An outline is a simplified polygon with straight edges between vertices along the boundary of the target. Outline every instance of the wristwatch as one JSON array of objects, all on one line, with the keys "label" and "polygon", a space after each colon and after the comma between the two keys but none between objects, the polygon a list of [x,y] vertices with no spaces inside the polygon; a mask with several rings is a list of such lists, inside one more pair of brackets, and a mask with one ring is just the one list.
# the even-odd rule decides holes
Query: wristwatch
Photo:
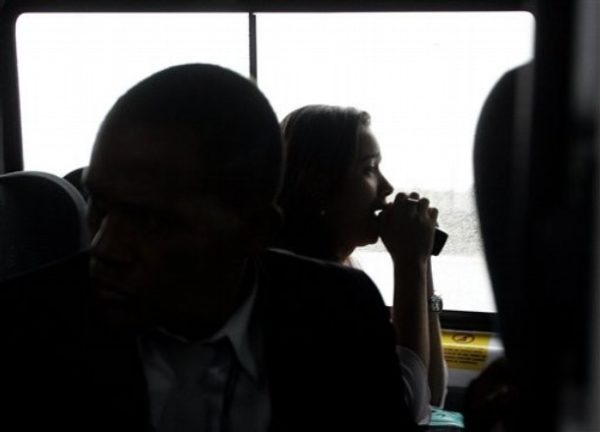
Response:
[{"label": "wristwatch", "polygon": [[432,312],[441,312],[443,309],[443,302],[442,298],[438,295],[437,294],[433,294],[433,295],[429,297],[428,302],[429,310]]}]

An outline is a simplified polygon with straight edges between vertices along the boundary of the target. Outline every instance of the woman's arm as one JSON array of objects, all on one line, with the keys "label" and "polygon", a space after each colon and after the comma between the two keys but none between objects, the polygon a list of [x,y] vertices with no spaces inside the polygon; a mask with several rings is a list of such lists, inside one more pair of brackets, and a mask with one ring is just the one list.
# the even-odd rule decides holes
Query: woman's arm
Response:
[{"label": "woman's arm", "polygon": [[419,199],[418,194],[414,193],[408,197],[404,194],[398,194],[393,204],[384,210],[381,216],[381,237],[392,258],[394,265],[394,302],[392,310],[392,319],[398,344],[415,352],[423,363],[428,373],[429,383],[432,395],[431,403],[435,405],[442,403],[445,390],[445,372],[442,351],[439,319],[435,313],[429,311],[428,300],[433,289],[430,270],[430,256],[437,217],[437,210],[429,207],[428,199]]},{"label": "woman's arm", "polygon": [[[430,362],[428,370],[428,378],[431,394],[431,405],[442,407],[444,403],[447,391],[447,367],[444,359],[442,342],[440,321],[438,312],[433,312],[429,311],[429,328],[430,350]],[[434,294],[434,290],[432,273],[431,258],[428,262],[427,287],[427,296],[428,300]]]},{"label": "woman's arm", "polygon": [[419,356],[426,370],[429,371],[430,357],[429,325],[428,308],[426,293],[427,279],[427,262],[421,262],[417,260],[394,260],[394,300],[392,310],[392,322],[396,332],[396,338],[397,344],[410,349]]}]

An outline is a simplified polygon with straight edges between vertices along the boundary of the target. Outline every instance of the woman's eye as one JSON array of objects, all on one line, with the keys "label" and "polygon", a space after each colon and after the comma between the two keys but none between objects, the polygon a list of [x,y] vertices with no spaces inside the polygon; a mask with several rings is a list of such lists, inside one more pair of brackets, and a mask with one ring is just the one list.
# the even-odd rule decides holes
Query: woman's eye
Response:
[{"label": "woman's eye", "polygon": [[378,170],[378,165],[376,164],[370,164],[366,166],[365,166],[364,170],[365,174],[372,174],[377,172]]}]

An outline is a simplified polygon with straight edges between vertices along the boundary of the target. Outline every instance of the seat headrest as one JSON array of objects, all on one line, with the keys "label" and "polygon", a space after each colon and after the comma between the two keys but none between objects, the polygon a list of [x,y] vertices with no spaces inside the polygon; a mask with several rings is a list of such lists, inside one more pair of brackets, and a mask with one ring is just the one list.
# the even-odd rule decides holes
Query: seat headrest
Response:
[{"label": "seat headrest", "polygon": [[523,290],[514,281],[514,276],[517,266],[515,262],[514,238],[515,234],[512,230],[512,218],[515,213],[515,188],[524,186],[515,184],[516,136],[518,122],[517,115],[517,105],[520,101],[518,81],[531,72],[531,63],[508,71],[495,85],[486,99],[479,118],[474,143],[474,168],[475,194],[485,254],[497,308],[503,342],[507,356],[518,364],[521,359],[524,344],[528,343],[523,327],[529,312]]},{"label": "seat headrest", "polygon": [[86,201],[88,197],[88,193],[83,184],[82,179],[83,173],[86,167],[81,167],[70,172],[63,177],[66,180],[74,186],[84,198]]},{"label": "seat headrest", "polygon": [[0,176],[0,280],[33,270],[50,263],[76,254],[86,249],[89,242],[85,224],[85,203],[83,198],[69,182],[57,176],[40,172],[15,172]]}]

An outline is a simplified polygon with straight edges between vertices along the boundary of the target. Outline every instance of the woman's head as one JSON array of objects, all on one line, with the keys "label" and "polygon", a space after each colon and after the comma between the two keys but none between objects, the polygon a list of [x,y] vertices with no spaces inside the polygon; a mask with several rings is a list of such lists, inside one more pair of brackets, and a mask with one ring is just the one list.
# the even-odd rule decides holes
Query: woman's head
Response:
[{"label": "woman's head", "polygon": [[345,259],[355,247],[375,242],[378,236],[377,221],[373,212],[383,207],[386,196],[392,192],[392,187],[379,171],[380,154],[378,145],[369,128],[370,118],[366,112],[350,108],[321,105],[309,105],[291,113],[282,121],[282,129],[287,151],[287,167],[280,202],[286,220],[281,245],[301,253],[327,258]]}]

